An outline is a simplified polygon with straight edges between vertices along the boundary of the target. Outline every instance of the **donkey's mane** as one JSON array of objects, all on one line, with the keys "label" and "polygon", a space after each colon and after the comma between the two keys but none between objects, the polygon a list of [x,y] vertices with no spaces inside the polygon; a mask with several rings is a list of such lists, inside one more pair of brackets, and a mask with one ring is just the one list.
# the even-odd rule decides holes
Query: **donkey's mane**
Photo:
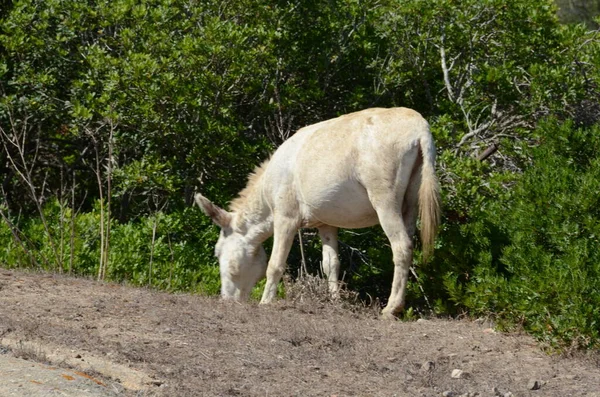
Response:
[{"label": "donkey's mane", "polygon": [[229,210],[233,212],[241,212],[247,206],[247,202],[249,198],[253,196],[253,194],[257,188],[257,184],[261,177],[264,173],[269,163],[270,159],[267,159],[254,169],[254,170],[248,177],[248,181],[245,188],[241,190],[237,198],[231,201],[229,206]]}]

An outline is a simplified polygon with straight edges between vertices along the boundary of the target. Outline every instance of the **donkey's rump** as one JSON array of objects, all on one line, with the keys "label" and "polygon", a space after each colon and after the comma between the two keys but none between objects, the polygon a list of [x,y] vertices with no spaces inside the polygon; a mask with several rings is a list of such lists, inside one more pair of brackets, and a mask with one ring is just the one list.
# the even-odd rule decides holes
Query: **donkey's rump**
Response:
[{"label": "donkey's rump", "polygon": [[419,114],[409,109],[372,109],[347,115],[302,129],[298,133],[301,142],[293,166],[294,184],[303,212],[305,224],[309,225],[322,223],[343,228],[360,228],[378,224],[377,214],[369,196],[369,190],[382,188],[402,195],[409,181],[410,172],[413,168],[419,153],[419,135],[414,133],[416,124],[424,123]]}]

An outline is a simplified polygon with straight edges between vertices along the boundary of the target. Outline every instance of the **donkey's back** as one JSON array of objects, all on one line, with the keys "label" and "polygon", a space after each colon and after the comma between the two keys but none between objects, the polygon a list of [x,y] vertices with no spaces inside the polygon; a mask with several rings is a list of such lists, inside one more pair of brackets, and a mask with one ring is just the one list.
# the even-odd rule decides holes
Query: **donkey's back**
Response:
[{"label": "donkey's back", "polygon": [[302,225],[311,227],[325,224],[343,228],[359,228],[371,226],[379,223],[377,212],[373,201],[382,196],[397,203],[399,210],[407,201],[406,206],[416,204],[418,190],[407,188],[420,184],[421,175],[417,168],[421,166],[423,154],[431,158],[434,154],[433,143],[427,122],[415,111],[405,108],[388,109],[376,108],[353,113],[303,128],[281,146],[273,156],[266,171],[265,189],[275,211],[291,211],[296,213]]}]

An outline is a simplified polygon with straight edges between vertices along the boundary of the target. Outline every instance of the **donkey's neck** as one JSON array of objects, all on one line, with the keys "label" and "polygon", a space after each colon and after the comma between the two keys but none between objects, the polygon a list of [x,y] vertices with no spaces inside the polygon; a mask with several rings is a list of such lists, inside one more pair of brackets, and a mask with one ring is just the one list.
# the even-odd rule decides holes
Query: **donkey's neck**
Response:
[{"label": "donkey's neck", "polygon": [[255,191],[253,194],[247,197],[244,207],[234,210],[235,218],[234,227],[247,237],[250,240],[257,243],[261,243],[273,234],[273,217],[271,209],[261,195],[260,191]]},{"label": "donkey's neck", "polygon": [[273,234],[273,215],[270,207],[263,193],[263,185],[264,173],[268,165],[268,161],[266,161],[255,169],[250,176],[246,187],[242,190],[237,198],[231,202],[230,209],[235,215],[235,220],[234,227],[247,236],[249,240],[253,241],[257,243],[261,243]]}]

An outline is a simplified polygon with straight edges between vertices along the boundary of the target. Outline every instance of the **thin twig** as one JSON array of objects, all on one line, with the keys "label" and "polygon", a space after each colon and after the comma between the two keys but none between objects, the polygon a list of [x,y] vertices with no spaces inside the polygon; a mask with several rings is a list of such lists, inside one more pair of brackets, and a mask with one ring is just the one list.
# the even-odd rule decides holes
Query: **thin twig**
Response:
[{"label": "thin twig", "polygon": [[153,259],[156,236],[156,233],[158,221],[158,217],[155,213],[154,220],[152,231],[151,249],[150,256],[149,269],[148,282],[148,286],[152,286],[152,277]]},{"label": "thin twig", "polygon": [[299,241],[301,256],[301,262],[300,277],[302,277],[308,275],[308,274],[305,257],[304,252],[302,234],[301,229],[299,229],[298,232]]},{"label": "thin twig", "polygon": [[418,277],[414,268],[414,266],[411,266],[410,269],[411,272],[415,278],[420,289],[422,293],[428,307],[431,313],[434,313],[433,307],[432,307],[428,298],[421,284],[419,277]]}]

